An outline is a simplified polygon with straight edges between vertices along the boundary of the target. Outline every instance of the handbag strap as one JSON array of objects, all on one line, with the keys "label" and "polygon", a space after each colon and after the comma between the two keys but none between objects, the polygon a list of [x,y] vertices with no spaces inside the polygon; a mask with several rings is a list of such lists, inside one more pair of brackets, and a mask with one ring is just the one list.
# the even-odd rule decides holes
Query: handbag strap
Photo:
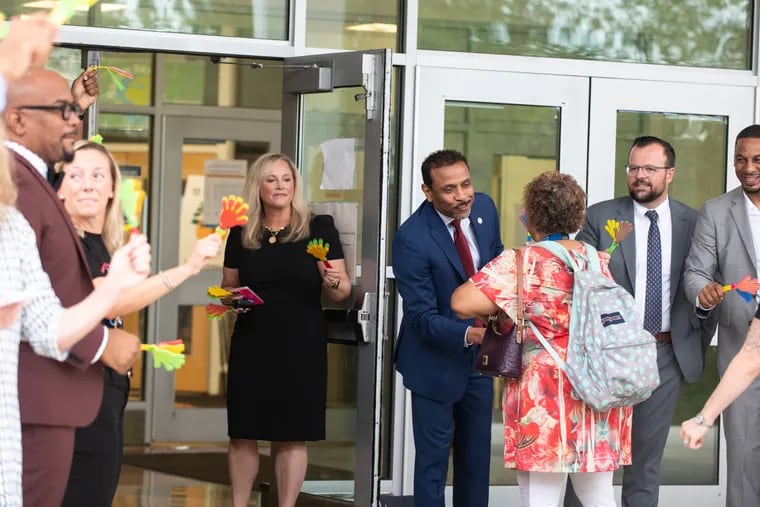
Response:
[{"label": "handbag strap", "polygon": [[523,273],[523,250],[520,248],[515,248],[516,258],[517,278],[516,282],[517,286],[517,294],[518,298],[517,303],[517,336],[518,342],[522,342],[524,323],[523,284],[524,284]]}]

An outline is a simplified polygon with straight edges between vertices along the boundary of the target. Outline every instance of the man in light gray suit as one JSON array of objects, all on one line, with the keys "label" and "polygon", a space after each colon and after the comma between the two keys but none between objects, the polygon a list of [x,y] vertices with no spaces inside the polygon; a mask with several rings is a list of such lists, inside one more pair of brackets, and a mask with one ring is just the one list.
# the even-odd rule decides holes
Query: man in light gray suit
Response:
[{"label": "man in light gray suit", "polygon": [[[748,303],[734,291],[725,294],[720,286],[739,281],[745,276],[758,277],[758,252],[760,248],[760,145],[760,125],[752,125],[742,130],[737,136],[734,155],[734,169],[741,186],[705,203],[701,208],[686,266],[685,286],[688,299],[717,315],[719,324],[718,369],[721,376],[731,360],[742,346],[757,305],[754,300]],[[727,444],[727,507],[760,507],[760,379],[755,379],[750,386],[723,414],[724,428]],[[706,424],[700,414],[696,414],[695,421]]]},{"label": "man in light gray suit", "polygon": [[[701,327],[693,302],[686,298],[682,281],[684,266],[697,216],[697,211],[668,197],[669,186],[675,175],[675,153],[668,141],[645,135],[634,140],[629,153],[629,162],[626,167],[629,196],[598,203],[589,208],[584,226],[576,238],[602,250],[610,247],[612,239],[605,230],[606,220],[628,221],[634,225],[634,232],[618,246],[611,256],[609,267],[614,280],[634,296],[638,313],[644,317],[644,327],[656,337],[660,384],[650,398],[634,407],[632,434],[632,464],[624,467],[622,497],[623,507],[655,507],[658,503],[661,461],[679,394],[684,380],[693,382],[699,379],[703,371],[705,342],[702,338]],[[580,506],[569,484],[564,506]]]}]

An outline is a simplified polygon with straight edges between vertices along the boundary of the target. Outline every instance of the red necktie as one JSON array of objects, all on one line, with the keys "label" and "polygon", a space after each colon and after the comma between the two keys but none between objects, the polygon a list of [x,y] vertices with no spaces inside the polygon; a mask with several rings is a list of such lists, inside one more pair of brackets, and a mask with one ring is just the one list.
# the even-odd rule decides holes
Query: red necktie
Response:
[{"label": "red necktie", "polygon": [[454,227],[454,243],[464,268],[464,270],[468,278],[473,276],[475,273],[474,265],[471,252],[466,238],[461,228],[460,219],[456,219],[451,223]]}]

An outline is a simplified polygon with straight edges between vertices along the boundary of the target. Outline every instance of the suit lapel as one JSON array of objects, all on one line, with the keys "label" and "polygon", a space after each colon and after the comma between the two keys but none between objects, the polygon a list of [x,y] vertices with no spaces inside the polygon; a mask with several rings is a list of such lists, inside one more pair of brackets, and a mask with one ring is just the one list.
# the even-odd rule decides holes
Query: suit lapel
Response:
[{"label": "suit lapel", "polygon": [[462,280],[468,280],[460,258],[453,241],[452,237],[443,221],[435,210],[434,206],[427,202],[424,210],[431,237],[440,248],[443,253],[458,273]]},{"label": "suit lapel", "polygon": [[[626,274],[629,280],[630,286],[635,294],[636,262],[635,248],[636,244],[635,238],[636,232],[634,225],[633,235],[620,243],[618,247],[621,251],[626,269]],[[618,210],[617,221],[626,221],[635,224],[632,200],[629,198],[622,201]]]},{"label": "suit lapel", "polygon": [[671,252],[670,294],[671,306],[672,307],[681,279],[681,270],[687,254],[686,245],[690,244],[690,239],[688,235],[688,227],[686,215],[678,212],[674,205],[674,201],[669,199],[671,218],[672,235]]},{"label": "suit lapel", "polygon": [[61,215],[66,226],[74,240],[80,261],[88,273],[89,267],[83,248],[81,239],[74,228],[73,224],[61,201],[49,182],[25,159],[14,152],[13,153],[17,170],[21,169],[29,171],[32,176],[48,195],[51,201],[51,206]]},{"label": "suit lapel", "polygon": [[738,229],[740,238],[751,263],[753,274],[756,270],[756,259],[752,237],[751,229],[748,217],[742,189],[740,187],[733,191],[732,200],[732,205],[730,211],[732,217]]}]

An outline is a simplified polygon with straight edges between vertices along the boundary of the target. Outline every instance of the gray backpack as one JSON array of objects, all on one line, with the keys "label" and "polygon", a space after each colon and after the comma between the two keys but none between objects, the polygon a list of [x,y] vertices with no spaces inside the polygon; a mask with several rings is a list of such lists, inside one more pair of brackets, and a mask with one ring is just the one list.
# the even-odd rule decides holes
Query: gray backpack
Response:
[{"label": "gray backpack", "polygon": [[569,251],[555,241],[536,243],[534,246],[544,248],[563,261],[574,274],[574,281],[570,313],[569,339],[566,363],[562,361],[558,354],[532,323],[529,323],[534,334],[561,368],[566,373],[576,395],[594,410],[602,412],[617,407],[634,405],[647,399],[660,383],[657,361],[656,341],[652,335],[643,329],[643,325],[636,313],[634,297],[615,282],[602,275],[598,256],[594,247],[584,243],[587,255]]}]

